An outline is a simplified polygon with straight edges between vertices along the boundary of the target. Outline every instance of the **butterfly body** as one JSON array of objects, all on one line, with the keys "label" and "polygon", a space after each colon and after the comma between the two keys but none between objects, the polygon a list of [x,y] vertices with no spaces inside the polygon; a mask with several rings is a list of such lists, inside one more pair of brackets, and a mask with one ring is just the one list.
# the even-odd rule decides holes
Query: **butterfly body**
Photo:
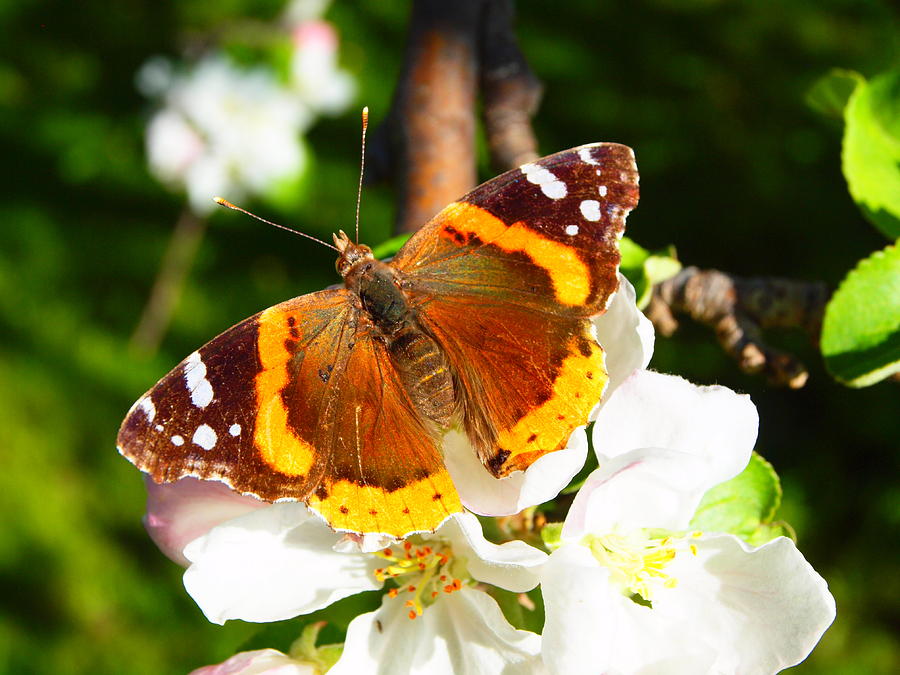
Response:
[{"label": "butterfly body", "polygon": [[136,403],[124,421],[118,437],[119,452],[159,483],[190,476],[225,482],[235,490],[270,501],[303,500],[336,530],[402,536],[432,529],[463,508],[442,457],[441,432],[454,424],[462,428],[486,470],[498,479],[528,467],[540,457],[563,448],[575,428],[586,423],[607,382],[603,350],[595,340],[590,318],[603,310],[617,286],[618,243],[627,213],[637,204],[637,174],[631,149],[615,144],[592,144],[552,155],[491,180],[443,210],[410,239],[390,262],[375,261],[369,248],[336,234],[337,265],[345,285],[288,300],[241,322],[189,356]]},{"label": "butterfly body", "polygon": [[448,428],[458,406],[455,399],[452,374],[442,351],[434,339],[425,333],[417,321],[416,314],[403,287],[410,284],[404,281],[400,273],[390,265],[373,258],[370,247],[350,242],[345,233],[341,232],[333,238],[340,252],[336,266],[360,311],[371,324],[372,338],[382,341],[400,378],[413,406],[420,415],[436,424],[439,431]]}]

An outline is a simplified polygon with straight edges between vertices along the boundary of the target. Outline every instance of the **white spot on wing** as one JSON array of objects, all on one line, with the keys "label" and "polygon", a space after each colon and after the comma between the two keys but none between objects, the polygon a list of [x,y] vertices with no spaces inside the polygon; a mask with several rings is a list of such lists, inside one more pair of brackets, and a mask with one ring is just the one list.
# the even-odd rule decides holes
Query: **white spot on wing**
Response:
[{"label": "white spot on wing", "polygon": [[589,221],[599,221],[601,217],[600,208],[600,203],[595,200],[585,200],[580,203],[580,210],[584,218]]},{"label": "white spot on wing", "polygon": [[217,439],[217,435],[213,429],[207,424],[201,424],[195,431],[192,440],[192,442],[205,450],[210,450],[216,445]]},{"label": "white spot on wing", "polygon": [[579,229],[578,225],[568,225],[565,229],[565,233],[570,236],[578,235]]},{"label": "white spot on wing", "polygon": [[598,188],[599,195],[602,197],[606,197],[607,195],[608,190],[606,185],[600,185]]},{"label": "white spot on wing", "polygon": [[579,149],[578,153],[580,158],[586,163],[592,165],[599,165],[599,163],[591,154],[590,148],[587,147]]},{"label": "white spot on wing", "polygon": [[148,396],[141,400],[139,406],[144,412],[147,418],[148,424],[154,420],[156,413],[155,405],[151,398]]},{"label": "white spot on wing", "polygon": [[241,431],[241,425],[236,423],[230,426],[229,432],[231,436],[236,437],[240,435]]},{"label": "white spot on wing", "polygon": [[176,446],[180,446],[184,444],[184,440],[182,436],[178,435],[173,435],[171,439],[172,444]]},{"label": "white spot on wing", "polygon": [[184,373],[187,388],[190,393],[192,402],[196,407],[204,408],[212,401],[214,394],[211,384],[206,377],[207,371],[207,367],[203,362],[199,352],[195,351],[185,360]]},{"label": "white spot on wing", "polygon": [[155,427],[156,431],[160,431],[159,432],[163,431],[164,428],[163,425],[159,424],[158,423]]},{"label": "white spot on wing", "polygon": [[528,181],[540,187],[543,194],[552,199],[561,199],[567,195],[567,189],[564,183],[557,178],[552,172],[536,164],[528,163],[519,167]]}]

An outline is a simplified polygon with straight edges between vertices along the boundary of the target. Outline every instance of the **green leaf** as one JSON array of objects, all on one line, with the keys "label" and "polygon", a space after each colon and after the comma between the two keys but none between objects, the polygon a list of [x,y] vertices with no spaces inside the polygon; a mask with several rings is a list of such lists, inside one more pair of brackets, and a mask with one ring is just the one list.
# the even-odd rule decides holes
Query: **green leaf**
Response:
[{"label": "green leaf", "polygon": [[506,620],[516,628],[527,630],[537,633],[541,632],[544,621],[544,610],[540,592],[537,588],[527,593],[517,593],[505,590],[495,586],[488,586],[484,589],[498,604]]},{"label": "green leaf", "polygon": [[621,260],[620,267],[621,272],[625,275],[635,288],[638,308],[643,309],[649,303],[653,285],[672,277],[680,271],[681,265],[677,258],[675,250],[672,246],[656,251],[652,251],[645,249],[627,237],[623,237],[620,243]]},{"label": "green leaf", "polygon": [[563,522],[547,522],[541,529],[540,533],[542,539],[548,550],[552,551],[559,547],[561,543],[561,534],[563,526]]},{"label": "green leaf", "polygon": [[412,234],[402,234],[388,239],[373,247],[373,256],[380,260],[395,255],[402,247]]},{"label": "green leaf", "polygon": [[760,544],[784,533],[782,526],[773,522],[781,502],[782,492],[779,479],[771,465],[757,453],[753,453],[747,466],[741,474],[710,489],[703,497],[690,524],[691,529],[707,532],[731,533],[754,545]]},{"label": "green leaf", "polygon": [[841,382],[854,387],[868,386],[900,371],[900,248],[895,244],[873,254],[859,263],[846,277],[827,305],[822,329],[821,348],[827,369]]},{"label": "green leaf", "polygon": [[820,113],[831,117],[842,118],[845,108],[850,97],[859,85],[865,82],[865,78],[855,71],[842,69],[833,69],[827,74],[819,78],[806,93],[806,101],[809,106]]},{"label": "green leaf", "polygon": [[900,236],[900,69],[882,74],[867,83],[860,84],[851,95],[845,110],[846,125],[842,153],[843,171],[852,196],[868,219],[881,231],[892,240]]}]

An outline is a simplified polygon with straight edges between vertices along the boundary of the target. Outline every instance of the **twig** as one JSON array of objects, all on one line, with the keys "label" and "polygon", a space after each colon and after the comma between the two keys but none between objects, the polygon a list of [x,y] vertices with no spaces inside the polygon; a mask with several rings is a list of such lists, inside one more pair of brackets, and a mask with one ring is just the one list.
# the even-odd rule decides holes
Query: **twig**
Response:
[{"label": "twig", "polygon": [[502,172],[538,158],[538,144],[530,122],[541,101],[543,86],[530,68],[517,42],[513,28],[514,4],[512,0],[494,0],[486,4],[480,36],[481,53],[480,84],[483,101],[483,116],[492,165]]},{"label": "twig", "polygon": [[130,347],[134,350],[150,355],[156,351],[166,331],[186,278],[195,257],[206,228],[206,220],[195,215],[190,209],[186,208],[177,221],[162,261],[149,298],[144,308],[138,324],[130,340]]},{"label": "twig", "polygon": [[738,361],[740,368],[747,373],[765,373],[773,384],[797,389],[804,386],[808,378],[807,368],[796,357],[766,345],[762,335],[764,330],[774,328],[802,328],[814,342],[818,340],[825,306],[830,296],[827,286],[820,282],[806,282],[775,278],[741,278],[716,270],[702,270],[689,266],[672,278],[656,286],[647,313],[659,333],[669,337],[679,326],[674,314],[687,314],[696,321],[713,328],[723,349]]}]

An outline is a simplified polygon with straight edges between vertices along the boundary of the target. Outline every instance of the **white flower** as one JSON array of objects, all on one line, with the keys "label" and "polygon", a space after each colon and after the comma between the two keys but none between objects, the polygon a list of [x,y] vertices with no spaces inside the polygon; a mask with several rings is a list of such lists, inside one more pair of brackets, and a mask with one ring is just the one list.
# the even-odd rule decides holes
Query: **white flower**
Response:
[{"label": "white flower", "polygon": [[319,675],[318,669],[309,664],[299,662],[282,653],[272,649],[263,649],[239,653],[220,664],[202,667],[191,672],[190,675]]},{"label": "white flower", "polygon": [[213,197],[221,193],[236,199],[247,193],[261,193],[278,181],[291,179],[304,170],[308,158],[299,137],[312,120],[312,113],[296,94],[278,83],[270,71],[263,68],[239,69],[221,54],[207,57],[186,73],[172,75],[158,59],[150,61],[138,76],[139,84],[147,93],[163,97],[163,106],[150,121],[147,131],[147,152],[151,171],[162,181],[187,191],[192,210],[202,214],[214,208]]},{"label": "white flower", "polygon": [[[578,427],[571,436],[566,448],[543,456],[525,470],[500,479],[495,478],[478,459],[469,441],[462,432],[452,431],[445,436],[444,443],[445,462],[465,507],[478,514],[494,516],[510,515],[555,498],[583,466],[587,452],[587,438],[583,427]],[[625,277],[619,275],[620,287],[611,300],[606,312],[593,320],[599,342],[604,350],[609,380],[600,405],[611,399],[611,394],[634,370],[646,367],[652,353],[654,336],[652,325],[636,307],[634,289]]]},{"label": "white flower", "polygon": [[386,597],[380,610],[356,617],[348,627],[343,656],[329,672],[333,675],[381,674],[390,675],[407,673],[424,675],[459,674],[494,675],[498,673],[542,673],[543,669],[540,659],[540,638],[536,634],[513,628],[504,618],[496,602],[487,594],[469,587],[464,587],[426,610],[421,619],[410,621],[405,619],[405,609],[397,602]]},{"label": "white flower", "polygon": [[689,521],[706,490],[738,473],[747,463],[756,437],[757,413],[748,398],[721,387],[697,387],[679,378],[639,370],[624,382],[599,413],[593,436],[600,464],[577,495],[563,527],[561,546],[551,554],[540,575],[547,617],[543,634],[543,659],[552,673],[771,673],[803,661],[835,616],[835,605],[825,582],[807,563],[791,541],[782,537],[754,549],[730,534],[689,532]]},{"label": "white flower", "polygon": [[306,20],[297,24],[292,31],[293,51],[291,59],[291,84],[307,105],[316,111],[327,114],[335,114],[344,110],[351,101],[355,92],[354,82],[351,75],[337,66],[338,37],[333,27],[329,22],[318,20]]},{"label": "white flower", "polygon": [[[230,618],[258,622],[281,620],[320,609],[341,598],[392,583],[379,611],[357,617],[350,627],[344,654],[333,672],[436,673],[499,673],[498,665],[523,668],[522,673],[541,668],[539,636],[509,626],[492,597],[474,587],[475,582],[495,585],[514,592],[528,591],[537,585],[537,568],[547,559],[544,553],[516,540],[498,546],[484,539],[476,517],[462,513],[448,520],[437,532],[369,553],[345,545],[345,536],[332,531],[300,503],[279,503],[224,522],[186,546],[184,554],[191,564],[184,576],[185,587],[212,623],[223,623]],[[481,651],[468,652],[472,635],[481,635]],[[467,662],[474,653],[481,654],[477,664]],[[396,654],[399,639],[403,641],[403,654]]]}]

